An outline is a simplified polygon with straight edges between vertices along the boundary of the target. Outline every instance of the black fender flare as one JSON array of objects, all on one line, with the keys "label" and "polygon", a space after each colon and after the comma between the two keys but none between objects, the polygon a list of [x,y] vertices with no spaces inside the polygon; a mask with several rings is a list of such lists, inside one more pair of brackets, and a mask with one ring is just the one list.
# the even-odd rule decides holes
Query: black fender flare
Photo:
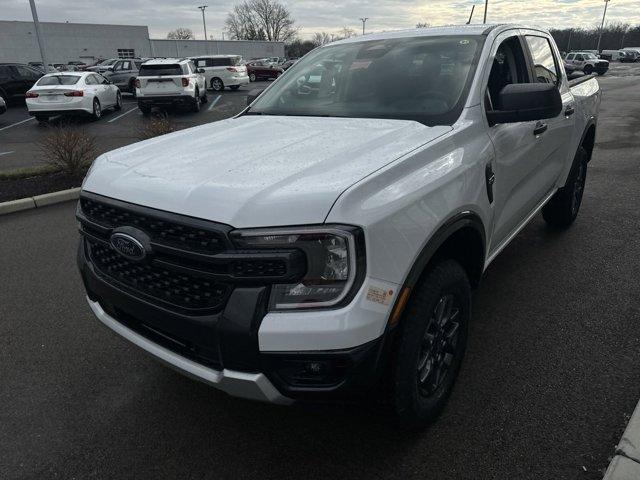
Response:
[{"label": "black fender flare", "polygon": [[589,145],[587,149],[589,155],[587,160],[590,161],[595,143],[595,135],[597,127],[597,123],[595,117],[591,117],[587,122],[583,130],[578,147],[585,145],[585,141],[588,133],[592,126],[594,129],[594,133],[593,144]]},{"label": "black fender flare", "polygon": [[477,281],[482,273],[486,256],[486,237],[484,225],[479,215],[473,211],[466,210],[453,215],[446,220],[435,232],[426,243],[417,257],[406,278],[403,285],[404,287],[413,288],[438,249],[455,233],[465,227],[472,227],[479,235],[482,242],[482,266]]}]

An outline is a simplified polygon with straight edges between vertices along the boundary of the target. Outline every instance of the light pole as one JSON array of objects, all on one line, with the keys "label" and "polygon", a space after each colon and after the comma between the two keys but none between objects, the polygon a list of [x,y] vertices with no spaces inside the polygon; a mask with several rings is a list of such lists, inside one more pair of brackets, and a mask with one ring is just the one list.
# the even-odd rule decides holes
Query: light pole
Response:
[{"label": "light pole", "polygon": [[365,27],[366,21],[370,18],[368,17],[360,18],[361,22],[362,20],[362,34],[364,37],[365,33]]},{"label": "light pole", "polygon": [[205,17],[205,10],[208,6],[206,5],[205,5],[197,7],[201,10],[202,14],[203,23],[204,31],[204,38],[206,41],[208,37],[207,36],[206,24]]},{"label": "light pole", "polygon": [[483,24],[486,24],[487,15],[488,5],[488,0],[485,0],[485,4],[484,15]]},{"label": "light pole", "polygon": [[34,0],[29,0],[30,5],[36,33],[37,40],[45,73],[48,73],[48,64],[45,51],[44,44],[43,46],[44,40],[41,31],[36,8]]},{"label": "light pole", "polygon": [[597,48],[598,53],[600,50],[600,46],[605,20],[607,10],[608,2],[611,0],[604,0],[605,4],[602,21],[601,25],[598,39]]},{"label": "light pole", "polygon": [[472,5],[472,7],[469,19],[467,22],[467,24],[470,24],[472,19],[475,7],[475,5]]}]

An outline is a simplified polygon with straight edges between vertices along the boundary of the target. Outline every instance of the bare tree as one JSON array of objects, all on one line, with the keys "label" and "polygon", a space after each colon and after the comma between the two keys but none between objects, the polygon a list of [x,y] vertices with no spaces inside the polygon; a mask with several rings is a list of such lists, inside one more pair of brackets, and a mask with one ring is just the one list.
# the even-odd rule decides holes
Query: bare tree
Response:
[{"label": "bare tree", "polygon": [[430,26],[428,23],[420,22],[416,24],[416,28],[426,28]]},{"label": "bare tree", "polygon": [[295,38],[297,30],[294,26],[294,21],[286,7],[276,0],[247,0],[235,6],[226,18],[226,27],[232,39],[282,41],[289,41]]},{"label": "bare tree", "polygon": [[339,30],[334,39],[335,40],[350,38],[356,36],[356,32],[352,29],[347,27],[348,26],[344,26],[343,28]]},{"label": "bare tree", "polygon": [[316,32],[311,40],[315,45],[320,46],[330,43],[332,39],[331,35],[326,32]]},{"label": "bare tree", "polygon": [[179,27],[174,30],[169,32],[167,35],[167,39],[172,39],[176,40],[185,39],[194,39],[194,35],[191,29],[183,27]]}]

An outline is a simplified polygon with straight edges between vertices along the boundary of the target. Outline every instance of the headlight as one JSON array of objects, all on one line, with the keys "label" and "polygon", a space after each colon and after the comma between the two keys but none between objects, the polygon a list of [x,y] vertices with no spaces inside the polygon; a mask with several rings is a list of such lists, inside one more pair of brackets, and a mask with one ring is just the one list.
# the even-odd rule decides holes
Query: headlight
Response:
[{"label": "headlight", "polygon": [[337,306],[359,287],[365,272],[364,253],[364,243],[362,231],[358,227],[332,225],[328,226],[270,229],[236,230],[230,236],[238,248],[254,250],[274,249],[279,250],[298,249],[305,253],[307,265],[305,276],[298,282],[286,284],[273,284],[269,302],[269,310],[280,310],[328,307]]}]

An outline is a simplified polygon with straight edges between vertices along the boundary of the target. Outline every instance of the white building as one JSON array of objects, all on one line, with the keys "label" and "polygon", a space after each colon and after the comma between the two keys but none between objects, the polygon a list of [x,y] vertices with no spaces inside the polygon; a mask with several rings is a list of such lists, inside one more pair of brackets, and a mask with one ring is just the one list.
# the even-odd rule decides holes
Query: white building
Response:
[{"label": "white building", "polygon": [[[99,59],[162,56],[174,56],[183,57],[206,54],[239,54],[248,59],[275,56],[284,56],[284,42],[250,41],[182,40],[150,39],[147,26],[112,25],[41,22],[41,30],[43,35],[48,63],[65,63],[78,60],[92,63]],[[24,63],[41,60],[33,22],[13,21],[0,21],[0,62],[13,62]]]}]

